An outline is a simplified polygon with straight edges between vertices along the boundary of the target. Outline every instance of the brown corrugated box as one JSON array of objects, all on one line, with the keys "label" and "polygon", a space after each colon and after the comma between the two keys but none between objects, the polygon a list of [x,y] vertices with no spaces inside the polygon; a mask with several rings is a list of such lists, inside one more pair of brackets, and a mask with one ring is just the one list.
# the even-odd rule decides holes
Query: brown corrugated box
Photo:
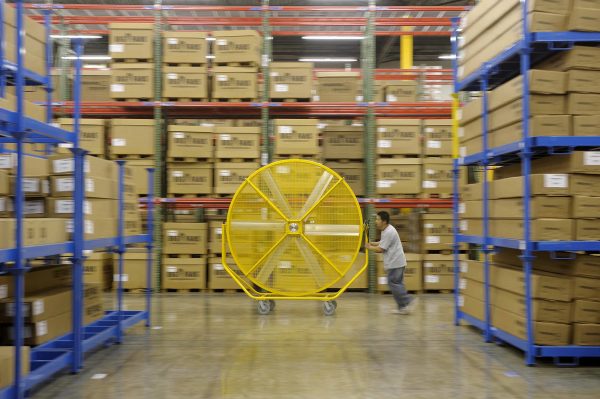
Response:
[{"label": "brown corrugated box", "polygon": [[194,67],[172,66],[163,67],[163,97],[168,99],[173,98],[208,99],[208,76],[206,67]]},{"label": "brown corrugated box", "polygon": [[155,129],[155,122],[150,119],[111,119],[110,150],[111,155],[154,155],[155,151],[154,139]]},{"label": "brown corrugated box", "polygon": [[[405,253],[407,264],[404,271],[404,285],[408,291],[419,291],[423,289],[423,279],[422,266],[421,264],[422,258],[420,254],[409,253]],[[389,287],[387,279],[387,274],[384,269],[383,262],[383,258],[381,254],[376,254],[377,272],[377,287],[378,291],[389,291]]]},{"label": "brown corrugated box", "polygon": [[224,221],[210,221],[208,225],[209,237],[209,252],[214,254],[218,254],[222,253],[222,239],[223,227]]},{"label": "brown corrugated box", "polygon": [[[530,224],[531,226],[531,240],[536,241],[553,241],[570,240],[574,239],[575,231],[573,220],[569,219],[562,219],[542,218],[540,219],[532,219]],[[494,237],[514,239],[523,239],[524,230],[523,221],[515,219],[496,219],[492,225],[492,233]]]},{"label": "brown corrugated box", "polygon": [[365,186],[365,171],[364,164],[360,162],[346,162],[342,163],[332,162],[326,162],[325,166],[329,167],[339,174],[348,184],[356,196],[365,195],[366,191]]},{"label": "brown corrugated box", "polygon": [[[461,218],[468,219],[479,219],[483,218],[483,201],[478,200],[476,201],[464,201],[459,204],[458,212]],[[491,202],[490,204],[490,211],[491,209]]]},{"label": "brown corrugated box", "polygon": [[571,10],[569,15],[566,30],[581,31],[598,32],[600,24],[600,9],[583,8],[575,7]]},{"label": "brown corrugated box", "polygon": [[440,156],[452,155],[452,120],[424,120],[424,142],[423,146],[425,156]]},{"label": "brown corrugated box", "polygon": [[578,196],[574,196],[572,201],[571,218],[600,218],[600,198],[596,197]]},{"label": "brown corrugated box", "polygon": [[[98,218],[94,217],[89,217],[84,220],[84,238],[88,240],[115,237],[118,232],[118,226],[117,219]],[[73,226],[72,219],[58,219],[64,222],[66,232],[73,236]],[[125,235],[130,235],[126,230]]]},{"label": "brown corrugated box", "polygon": [[423,269],[425,275],[454,275],[454,256],[452,255],[428,254],[423,255]]},{"label": "brown corrugated box", "polygon": [[168,144],[167,157],[172,158],[193,158],[194,160],[200,158],[212,159],[214,154],[213,135],[214,128],[210,127],[198,126],[168,125]]},{"label": "brown corrugated box", "polygon": [[[33,346],[42,344],[65,334],[71,330],[71,323],[72,315],[70,311],[69,311],[36,323],[26,323],[24,327],[24,344]],[[14,342],[14,326],[10,325],[5,328],[5,339],[9,342]]]},{"label": "brown corrugated box", "polygon": [[[50,192],[50,188],[49,183],[47,176],[39,176],[37,177],[31,176],[27,177],[24,177],[22,181],[22,189],[26,197],[44,197],[48,196]],[[11,193],[15,193],[15,177],[10,177],[10,187]]]},{"label": "brown corrugated box", "polygon": [[443,235],[453,235],[453,216],[450,214],[422,214],[423,226],[423,230],[422,232],[424,236],[432,235],[436,236]]},{"label": "brown corrugated box", "polygon": [[[26,53],[23,59],[26,68],[40,75],[46,75],[45,50],[46,37],[44,25],[37,22],[28,16],[24,14],[23,26],[24,36],[25,34],[24,46]],[[3,8],[4,18],[3,20],[4,24],[3,28],[4,56],[7,60],[16,63],[16,42],[17,38],[16,21],[16,10],[14,6],[5,3]]]},{"label": "brown corrugated box", "polygon": [[454,290],[454,276],[450,275],[428,274],[427,270],[423,270],[424,276],[423,275],[424,281],[423,288],[426,290]]},{"label": "brown corrugated box", "polygon": [[[52,289],[60,287],[67,287],[71,282],[71,265],[59,265],[40,268],[33,267],[25,280],[25,295],[29,295],[33,293]],[[8,275],[0,275],[0,300],[12,297],[14,293],[14,281],[12,276]]]},{"label": "brown corrugated box", "polygon": [[570,191],[569,189],[571,195],[594,196],[600,196],[600,175],[596,175],[590,174],[591,175],[581,174],[571,174],[570,177]]},{"label": "brown corrugated box", "polygon": [[[529,137],[546,136],[568,136],[573,135],[572,122],[572,116],[568,115],[536,115],[529,119]],[[488,140],[488,148],[498,147],[520,141],[523,136],[523,125],[520,120],[519,122],[512,124],[496,130],[489,133]]]},{"label": "brown corrugated box", "polygon": [[592,93],[600,93],[600,71],[582,70],[575,69],[567,72],[567,92]]},{"label": "brown corrugated box", "polygon": [[[557,173],[561,174],[568,173],[600,174],[600,151],[575,151],[568,154],[556,154],[555,156],[536,159],[531,162],[531,173],[535,174],[546,173]],[[494,170],[494,178],[501,179],[506,177],[521,176],[521,164],[508,165]]]},{"label": "brown corrugated box", "polygon": [[[104,199],[86,198],[84,201],[84,214],[86,217],[107,218],[117,218],[118,214],[118,207],[116,199]],[[47,198],[48,210],[48,216],[54,218],[72,218],[74,207],[72,198]]]},{"label": "brown corrugated box", "polygon": [[415,119],[387,119],[379,118],[377,121],[377,154],[406,155],[420,155],[422,147],[421,142],[421,120]]},{"label": "brown corrugated box", "polygon": [[600,94],[576,93],[569,93],[567,96],[567,113],[574,115],[593,115],[597,114],[600,107]]},{"label": "brown corrugated box", "polygon": [[167,289],[202,289],[206,288],[206,271],[207,257],[197,258],[169,258],[167,257],[163,259],[162,269],[163,271],[162,288]]},{"label": "brown corrugated box", "polygon": [[132,181],[135,186],[138,195],[147,195],[149,186],[148,183],[148,179],[149,177],[147,169],[155,167],[154,160],[127,160],[127,167],[132,169]]},{"label": "brown corrugated box", "polygon": [[125,289],[140,289],[147,288],[147,254],[145,251],[141,252],[134,252],[128,251],[122,255],[124,263],[123,268],[123,274],[119,276],[117,268],[115,269],[113,279],[113,289],[117,289],[120,279],[122,282],[122,287]]},{"label": "brown corrugated box", "polygon": [[482,282],[460,277],[459,282],[459,288],[462,294],[481,301],[485,301],[485,286]]},{"label": "brown corrugated box", "polygon": [[572,323],[591,323],[600,324],[600,301],[596,301],[584,300],[582,299],[574,301]]},{"label": "brown corrugated box", "polygon": [[364,156],[364,145],[363,128],[360,126],[326,126],[322,133],[323,144],[322,151],[324,159],[358,159],[362,160]]},{"label": "brown corrugated box", "polygon": [[[33,323],[47,319],[58,315],[71,308],[71,288],[58,288],[26,296],[23,300],[23,315],[26,323]],[[0,322],[5,323],[10,323],[13,321],[15,312],[15,303],[13,297],[2,301],[0,304]]]},{"label": "brown corrugated box", "polygon": [[552,57],[536,66],[536,68],[550,70],[565,71],[573,69],[583,69],[596,70],[600,69],[600,48],[587,46],[574,46],[571,50],[558,52]]},{"label": "brown corrugated box", "polygon": [[600,279],[577,276],[573,278],[573,299],[585,299],[600,300]]},{"label": "brown corrugated box", "polygon": [[113,60],[120,59],[147,59],[149,60],[153,58],[154,42],[154,25],[149,23],[110,23],[108,27],[110,32],[109,37],[109,53]]},{"label": "brown corrugated box", "polygon": [[450,193],[453,189],[453,161],[449,158],[423,158],[423,171],[422,192],[429,193]]},{"label": "brown corrugated box", "polygon": [[[84,163],[85,173],[89,176],[104,178],[114,180],[116,181],[118,177],[118,170],[117,165],[115,162],[91,156],[86,156]],[[68,176],[73,174],[74,168],[73,156],[65,154],[66,155],[56,155],[48,158],[48,165],[51,169],[51,172],[42,173],[36,174],[39,176],[46,174],[57,176]]]},{"label": "brown corrugated box", "polygon": [[360,100],[359,96],[360,86],[361,82],[359,78],[360,74],[356,72],[317,72],[318,92],[318,101],[325,102],[355,102]]},{"label": "brown corrugated box", "polygon": [[[566,110],[566,97],[562,95],[531,94],[529,103],[530,115],[558,115],[568,113]],[[508,125],[512,124],[521,120],[523,116],[523,100],[519,98],[510,103],[505,105],[490,113],[489,120],[489,130],[496,130]]]},{"label": "brown corrugated box", "polygon": [[167,169],[167,182],[169,194],[211,194],[213,185],[213,172],[212,165],[204,163],[169,163]]},{"label": "brown corrugated box", "polygon": [[[537,321],[560,323],[569,323],[571,319],[571,313],[572,307],[571,302],[566,302],[554,300],[532,299],[532,320]],[[526,304],[525,297],[505,290],[491,287],[491,302],[493,306],[496,306],[512,313],[523,316],[526,314]]]},{"label": "brown corrugated box", "polygon": [[[25,116],[40,122],[46,123],[46,107],[44,106],[37,105],[29,101],[25,100],[23,102],[24,106]],[[0,98],[0,107],[9,111],[16,112],[16,104],[17,100],[15,96],[14,96],[8,92],[4,92],[4,98]]]},{"label": "brown corrugated box", "polygon": [[473,298],[468,295],[459,295],[459,306],[461,311],[476,318],[476,319],[483,320],[485,317],[485,304],[483,301]]},{"label": "brown corrugated box", "polygon": [[[117,183],[113,180],[103,178],[85,177],[85,194],[87,198],[116,199],[118,198]],[[70,176],[51,176],[50,179],[51,197],[72,197],[74,190],[74,177]]]},{"label": "brown corrugated box", "polygon": [[154,99],[154,65],[150,63],[115,63],[111,65],[111,81],[110,92],[112,99]]},{"label": "brown corrugated box", "polygon": [[600,324],[573,324],[573,345],[592,346],[596,346],[600,345]]},{"label": "brown corrugated box", "polygon": [[598,9],[600,9],[600,2],[597,0],[571,0],[571,7],[574,8]]},{"label": "brown corrugated box", "polygon": [[[541,196],[545,195],[554,196],[565,196],[569,195],[569,184],[572,176],[560,173],[558,174],[533,174],[529,176],[531,196]],[[507,198],[519,198],[523,197],[524,178],[520,176],[491,181],[490,184],[490,198],[496,199]]]},{"label": "brown corrugated box", "polygon": [[[536,253],[535,257],[532,261],[532,267],[537,270],[545,271],[550,273],[570,275],[600,277],[600,257],[589,255],[575,255],[571,253],[557,253],[551,254],[543,251]],[[501,248],[493,255],[494,262],[521,267],[522,263],[520,258],[521,252],[515,249]]]},{"label": "brown corrugated box", "polygon": [[0,195],[6,195],[10,194],[10,180],[9,176],[7,172],[1,169],[0,170]]},{"label": "brown corrugated box", "polygon": [[270,65],[270,98],[275,99],[309,99],[312,97],[313,83],[313,64],[304,62],[272,62]]},{"label": "brown corrugated box", "polygon": [[207,64],[208,43],[206,40],[207,34],[204,32],[191,32],[167,31],[163,33],[163,62],[169,64],[177,64],[181,63],[190,64]]},{"label": "brown corrugated box", "polygon": [[594,241],[600,241],[600,224],[598,219],[576,219],[575,222],[575,240]]},{"label": "brown corrugated box", "polygon": [[111,80],[111,73],[109,69],[104,70],[83,70],[81,78],[81,95],[82,101],[90,101],[95,102],[108,101],[112,101],[110,88]]},{"label": "brown corrugated box", "polygon": [[[531,294],[532,298],[569,302],[573,296],[573,292],[570,279],[560,275],[534,271],[531,276]],[[525,280],[524,271],[516,268],[506,267],[494,264],[490,268],[490,278],[492,286],[512,292],[523,296],[525,292]]]},{"label": "brown corrugated box", "polygon": [[293,154],[296,155],[315,155],[320,153],[320,149],[318,143],[318,139],[319,131],[317,126],[319,121],[312,119],[287,119],[283,120],[277,119],[274,122],[275,143],[274,154],[279,155]]},{"label": "brown corrugated box", "polygon": [[258,77],[258,70],[254,67],[213,67],[212,99],[256,99],[258,95],[258,89],[257,85]]},{"label": "brown corrugated box", "polygon": [[[68,236],[65,230],[65,219],[60,219],[44,218],[40,219],[36,218],[26,218],[23,222],[23,238],[25,246],[36,245],[41,245],[59,243],[68,241]],[[15,219],[9,218],[2,218],[0,221],[0,231],[11,232],[11,234],[4,234],[0,235],[0,248],[15,248],[14,232],[15,226]]]},{"label": "brown corrugated box", "polygon": [[[14,364],[15,346],[0,346],[0,389],[10,386],[14,383],[15,373]],[[24,378],[30,372],[30,348],[25,346],[21,347],[21,359],[23,360],[21,363],[21,373]]]},{"label": "brown corrugated box", "polygon": [[[570,324],[546,322],[533,322],[533,336],[535,344],[544,345],[568,345],[570,342]],[[492,319],[495,326],[521,339],[526,339],[527,335],[527,324],[524,317],[501,309],[496,306],[492,306]]]},{"label": "brown corrugated box", "polygon": [[111,253],[107,252],[93,252],[92,254],[88,255],[84,261],[83,271],[84,273],[84,284],[98,284],[102,290],[107,290],[112,287],[113,275],[113,257]]},{"label": "brown corrugated box", "polygon": [[245,180],[248,176],[259,168],[259,163],[249,162],[241,163],[227,162],[225,163],[216,163],[214,171],[214,191],[218,194],[234,194],[239,187]]},{"label": "brown corrugated box", "polygon": [[235,158],[252,158],[256,159],[260,157],[260,148],[261,128],[255,127],[215,127],[216,138],[215,157],[220,159]]},{"label": "brown corrugated box", "polygon": [[[211,257],[208,261],[208,289],[238,289],[239,286],[228,273],[225,269],[223,265],[221,257]],[[233,265],[234,263],[233,258],[227,258],[227,265]]]},{"label": "brown corrugated box", "polygon": [[[537,196],[530,199],[530,217],[534,219],[545,218],[552,218],[558,216],[569,216],[571,205],[571,199],[567,197],[541,196]],[[522,198],[513,198],[509,199],[500,199],[490,201],[490,210],[489,217],[497,219],[522,219],[524,210],[524,202]]]},{"label": "brown corrugated box", "polygon": [[210,33],[215,39],[213,46],[213,53],[215,57],[213,62],[218,63],[252,63],[255,65],[260,65],[261,57],[262,38],[259,32],[254,30],[232,30],[228,31],[214,31]]},{"label": "brown corrugated box", "polygon": [[465,278],[474,281],[482,283],[484,282],[484,265],[482,261],[471,260],[465,259],[467,260],[460,260],[459,265],[461,278]]},{"label": "brown corrugated box", "polygon": [[417,102],[418,86],[416,81],[400,80],[396,81],[386,81],[384,86],[385,98],[385,102],[391,102],[412,103]]},{"label": "brown corrugated box", "polygon": [[377,175],[376,186],[377,194],[417,194],[421,192],[422,181],[421,176],[421,159],[378,159],[376,162],[376,177]]},{"label": "brown corrugated box", "polygon": [[166,254],[207,254],[207,233],[208,225],[205,223],[174,223],[170,222],[163,224],[163,246],[164,244],[163,252]]},{"label": "brown corrugated box", "polygon": [[600,115],[573,116],[573,136],[596,136],[600,130]]},{"label": "brown corrugated box", "polygon": [[[80,119],[80,132],[79,139],[81,148],[87,150],[89,155],[93,155],[104,156],[106,152],[105,150],[106,140],[105,133],[106,135],[106,127],[104,119]],[[62,128],[69,131],[73,131],[73,119],[67,118],[60,118],[58,122]]]}]

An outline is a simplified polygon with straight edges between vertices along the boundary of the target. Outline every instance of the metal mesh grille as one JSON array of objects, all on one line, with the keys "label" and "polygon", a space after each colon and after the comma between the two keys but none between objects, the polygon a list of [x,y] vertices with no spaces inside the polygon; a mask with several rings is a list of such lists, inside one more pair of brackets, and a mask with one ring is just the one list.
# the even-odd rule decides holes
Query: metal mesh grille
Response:
[{"label": "metal mesh grille", "polygon": [[265,166],[243,183],[231,204],[227,224],[229,245],[235,261],[242,273],[256,284],[270,292],[286,295],[306,295],[321,291],[339,280],[350,268],[360,248],[362,236],[362,215],[354,194],[340,176],[322,165],[310,161],[290,160],[278,162]]}]

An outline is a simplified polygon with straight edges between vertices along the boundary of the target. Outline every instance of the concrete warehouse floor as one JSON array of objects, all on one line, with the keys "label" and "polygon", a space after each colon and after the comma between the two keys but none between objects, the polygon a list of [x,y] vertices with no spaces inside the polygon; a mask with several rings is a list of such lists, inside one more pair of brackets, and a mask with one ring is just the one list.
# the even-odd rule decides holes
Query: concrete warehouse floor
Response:
[{"label": "concrete warehouse floor", "polygon": [[[264,399],[311,398],[374,398],[381,399],[462,398],[512,399],[521,398],[594,398],[600,393],[600,367],[558,368],[546,361],[535,367],[524,366],[522,353],[515,349],[484,343],[478,331],[467,327],[454,327],[453,322],[452,295],[423,295],[415,313],[409,316],[387,314],[393,305],[391,296],[346,293],[340,298],[336,316],[323,316],[320,304],[313,302],[279,302],[274,314],[259,317],[252,301],[241,294],[159,294],[154,297],[154,330],[138,326],[128,331],[123,346],[112,345],[92,355],[80,375],[62,375],[35,393],[32,398],[104,399],[109,398],[137,399],[166,398],[259,398]],[[142,309],[144,297],[133,294],[126,299],[128,309]],[[113,301],[107,297],[107,307]]]}]

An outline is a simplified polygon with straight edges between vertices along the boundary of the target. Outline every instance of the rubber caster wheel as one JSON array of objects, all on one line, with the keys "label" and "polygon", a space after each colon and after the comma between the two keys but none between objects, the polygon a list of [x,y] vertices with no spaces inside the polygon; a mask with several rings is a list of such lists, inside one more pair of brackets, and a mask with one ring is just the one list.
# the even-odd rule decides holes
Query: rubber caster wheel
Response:
[{"label": "rubber caster wheel", "polygon": [[270,310],[271,312],[275,310],[276,304],[277,303],[273,300],[269,300]]},{"label": "rubber caster wheel", "polygon": [[331,301],[331,302],[334,306],[336,310],[338,305],[336,300]]},{"label": "rubber caster wheel", "polygon": [[334,314],[335,314],[336,308],[335,301],[327,301],[323,303],[323,311],[326,316],[330,316]]},{"label": "rubber caster wheel", "polygon": [[271,307],[269,301],[264,301],[260,300],[262,301],[258,301],[257,306],[257,310],[260,315],[266,315],[270,313],[271,309]]}]

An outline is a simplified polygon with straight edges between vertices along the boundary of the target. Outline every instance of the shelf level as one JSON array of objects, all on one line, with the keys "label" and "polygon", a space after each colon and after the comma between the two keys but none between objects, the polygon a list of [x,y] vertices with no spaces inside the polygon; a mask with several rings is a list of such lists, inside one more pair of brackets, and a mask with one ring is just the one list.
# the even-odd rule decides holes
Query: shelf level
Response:
[{"label": "shelf level", "polygon": [[[600,241],[532,241],[532,251],[600,251]],[[517,249],[522,249],[524,244],[523,240],[510,239],[504,238],[488,237],[488,243],[493,246]],[[484,244],[484,238],[481,236],[459,235],[457,238],[459,242],[482,245]]]},{"label": "shelf level", "polygon": [[[28,86],[42,85],[46,85],[49,81],[42,75],[40,75],[30,70],[26,69],[24,71],[25,84]],[[0,66],[9,82],[6,82],[10,84],[10,80],[16,75],[17,69],[17,65],[5,59],[0,61],[2,63]]]},{"label": "shelf level", "polygon": [[[23,130],[29,132],[28,138],[28,142],[34,142],[38,143],[42,142],[49,143],[55,143],[60,142],[73,143],[76,137],[74,132],[67,131],[25,116],[23,116]],[[0,121],[11,125],[15,125],[17,120],[17,113],[15,112],[0,108]],[[4,132],[4,131],[0,133],[1,136],[10,136],[10,133]]]}]

